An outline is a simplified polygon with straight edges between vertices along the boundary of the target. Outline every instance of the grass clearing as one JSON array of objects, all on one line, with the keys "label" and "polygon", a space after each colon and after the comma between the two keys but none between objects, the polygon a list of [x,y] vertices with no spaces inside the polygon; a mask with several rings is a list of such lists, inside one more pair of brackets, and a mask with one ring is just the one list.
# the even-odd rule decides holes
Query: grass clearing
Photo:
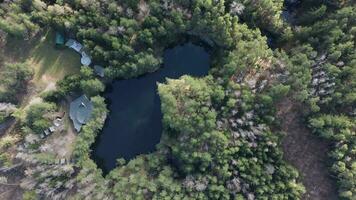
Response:
[{"label": "grass clearing", "polygon": [[25,41],[21,39],[13,38],[9,38],[9,39],[5,47],[5,51],[6,61],[11,62],[27,62],[33,67],[35,74],[33,82],[37,85],[35,86],[46,85],[50,82],[55,82],[61,79],[66,75],[77,73],[79,72],[81,64],[80,61],[80,55],[74,51],[70,49],[65,47],[61,48],[57,48],[55,44],[55,32],[52,30],[47,30],[42,34],[28,41]]}]

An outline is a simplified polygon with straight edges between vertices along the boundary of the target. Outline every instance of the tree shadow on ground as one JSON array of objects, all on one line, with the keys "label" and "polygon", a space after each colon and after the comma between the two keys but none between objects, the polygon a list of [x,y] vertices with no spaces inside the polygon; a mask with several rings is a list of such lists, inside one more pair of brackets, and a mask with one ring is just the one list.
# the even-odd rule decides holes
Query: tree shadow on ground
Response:
[{"label": "tree shadow on ground", "polygon": [[66,74],[70,74],[79,72],[80,66],[80,55],[74,51],[70,49],[63,47],[56,47],[55,40],[55,33],[51,30],[47,30],[30,40],[26,41],[16,38],[9,38],[7,43],[5,52],[10,62],[29,62],[35,70],[35,79],[40,79],[44,74],[48,74],[58,79],[63,78]]}]

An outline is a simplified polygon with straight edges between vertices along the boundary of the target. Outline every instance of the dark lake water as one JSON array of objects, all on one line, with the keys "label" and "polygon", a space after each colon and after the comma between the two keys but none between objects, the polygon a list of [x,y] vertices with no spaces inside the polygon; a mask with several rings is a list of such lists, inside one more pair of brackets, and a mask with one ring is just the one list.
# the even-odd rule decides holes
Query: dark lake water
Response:
[{"label": "dark lake water", "polygon": [[210,65],[210,57],[207,51],[202,47],[189,43],[168,49],[164,53],[163,60],[164,64],[162,68],[155,72],[147,74],[136,79],[132,79],[115,81],[112,85],[112,90],[108,92],[103,96],[110,102],[108,107],[110,112],[102,132],[98,137],[96,142],[93,146],[93,150],[92,157],[101,169],[106,173],[115,167],[117,158],[122,158],[129,160],[140,154],[144,154],[149,153],[155,150],[155,145],[159,143],[162,130],[162,114],[160,108],[160,99],[157,92],[157,82],[164,83],[166,78],[178,78],[184,75],[189,75],[199,77],[207,75]]}]

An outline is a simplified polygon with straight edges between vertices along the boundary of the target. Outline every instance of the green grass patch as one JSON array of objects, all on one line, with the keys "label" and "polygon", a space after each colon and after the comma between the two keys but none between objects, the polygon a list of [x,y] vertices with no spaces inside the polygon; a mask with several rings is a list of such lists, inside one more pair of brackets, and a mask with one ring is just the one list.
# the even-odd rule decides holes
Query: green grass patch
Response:
[{"label": "green grass patch", "polygon": [[0,153],[0,166],[6,167],[10,167],[12,165],[11,161],[11,157],[10,154],[6,153]]},{"label": "green grass patch", "polygon": [[32,155],[35,156],[33,157],[39,161],[37,162],[48,164],[54,163],[56,158],[56,156],[54,154],[50,153],[40,153]]},{"label": "green grass patch", "polygon": [[6,46],[5,53],[8,58],[12,62],[28,62],[34,70],[35,74],[34,80],[39,81],[46,74],[45,81],[48,79],[55,81],[61,79],[66,75],[71,74],[78,73],[81,65],[80,60],[80,55],[74,51],[70,49],[65,47],[61,48],[56,47],[55,40],[55,33],[53,30],[49,30],[28,41],[26,41],[16,38],[9,38]]}]

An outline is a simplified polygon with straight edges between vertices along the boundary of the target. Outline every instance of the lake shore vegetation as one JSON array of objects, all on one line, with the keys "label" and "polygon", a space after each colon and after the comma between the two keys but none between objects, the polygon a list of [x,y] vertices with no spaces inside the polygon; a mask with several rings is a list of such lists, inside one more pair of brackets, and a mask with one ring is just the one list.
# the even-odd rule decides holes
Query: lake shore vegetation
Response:
[{"label": "lake shore vegetation", "polygon": [[[39,52],[38,60],[28,59],[24,62],[6,62],[0,56],[0,101],[13,104],[0,109],[0,124],[14,117],[15,122],[7,132],[0,136],[0,172],[22,166],[20,188],[25,190],[23,198],[28,199],[175,199],[204,199],[267,200],[306,199],[312,190],[303,186],[304,178],[297,169],[285,160],[282,147],[284,135],[281,131],[281,121],[286,120],[279,118],[279,105],[288,99],[294,104],[300,106],[301,121],[316,135],[330,142],[329,160],[325,161],[335,181],[340,199],[351,200],[356,197],[356,136],[355,132],[356,100],[356,53],[355,49],[356,19],[356,7],[351,0],[323,1],[307,1],[188,0],[122,0],[84,0],[80,1],[62,0],[17,0],[13,1],[0,1],[0,47],[15,41],[30,41],[44,34],[53,39],[52,43],[41,43],[44,47],[36,46],[32,52]],[[117,167],[104,176],[102,171],[91,158],[91,148],[101,131],[110,112],[103,96],[106,86],[114,80],[135,78],[156,71],[162,66],[164,49],[190,38],[201,43],[211,55],[211,65],[208,76],[196,78],[187,75],[156,84],[161,103],[163,131],[161,139],[153,153],[139,155],[131,160],[117,158]],[[86,94],[93,106],[90,119],[86,122],[79,133],[74,132],[68,116],[68,103],[81,94]],[[81,66],[78,55],[69,53],[65,45],[46,50],[48,44],[54,45],[55,32],[65,38],[75,39],[83,45],[81,54],[86,53],[95,64],[104,66],[105,77],[98,77],[91,66]],[[55,126],[60,127],[65,136],[47,136],[44,131]],[[0,185],[9,184],[9,180],[0,173]],[[69,60],[61,56],[54,56],[57,51],[66,51]],[[19,94],[26,94],[29,98],[24,98]],[[11,161],[19,161],[18,166]]]}]

